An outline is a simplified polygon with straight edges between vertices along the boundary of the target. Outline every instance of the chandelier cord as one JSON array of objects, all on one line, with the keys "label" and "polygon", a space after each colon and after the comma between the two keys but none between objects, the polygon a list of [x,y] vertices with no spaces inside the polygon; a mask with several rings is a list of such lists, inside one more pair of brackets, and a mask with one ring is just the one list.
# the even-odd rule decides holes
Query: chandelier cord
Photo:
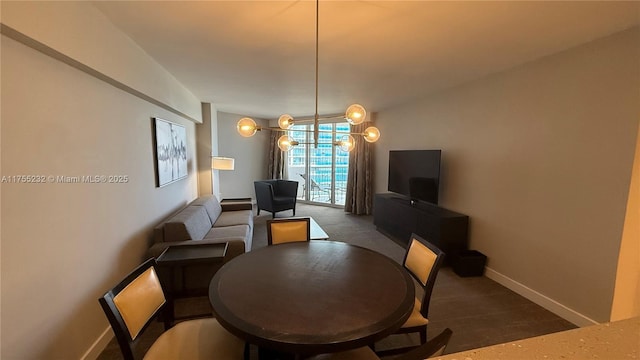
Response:
[{"label": "chandelier cord", "polygon": [[[278,121],[278,127],[268,127],[258,126],[253,119],[246,117],[239,120],[237,124],[237,129],[241,136],[246,137],[251,137],[258,131],[265,129],[282,131],[286,132],[278,140],[278,147],[283,151],[289,151],[292,146],[303,144],[313,144],[317,150],[319,143],[319,133],[331,133],[332,144],[338,146],[345,151],[350,151],[354,148],[355,140],[352,135],[361,135],[369,143],[376,142],[380,136],[380,131],[374,126],[370,126],[362,132],[352,132],[354,127],[350,127],[350,132],[337,131],[334,126],[332,130],[319,130],[319,123],[320,119],[319,110],[319,0],[315,0],[316,4],[315,13],[315,113],[313,119],[303,119],[306,122],[313,120],[314,128],[310,131],[307,125],[304,129],[291,129],[294,124],[292,115],[286,114],[281,115]],[[366,110],[360,104],[352,104],[347,109],[344,116],[328,116],[322,117],[323,120],[336,119],[344,119],[351,125],[358,125],[364,122],[366,117]],[[295,140],[286,133],[288,131],[299,131],[307,133],[304,140],[309,141],[308,133],[313,133],[313,143],[301,143]],[[337,140],[337,134],[344,133],[340,141]]]},{"label": "chandelier cord", "polygon": [[319,135],[318,134],[319,119],[318,104],[318,98],[319,70],[318,71],[319,65],[318,66],[319,60],[319,22],[319,0],[316,0],[316,12],[315,45],[315,103],[314,126],[314,144],[317,149]]}]

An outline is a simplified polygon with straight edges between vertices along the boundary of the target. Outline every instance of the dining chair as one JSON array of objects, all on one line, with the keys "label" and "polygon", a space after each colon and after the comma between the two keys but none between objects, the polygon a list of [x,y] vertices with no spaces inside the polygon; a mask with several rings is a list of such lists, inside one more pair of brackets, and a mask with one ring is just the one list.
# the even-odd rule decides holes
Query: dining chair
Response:
[{"label": "dining chair", "polygon": [[[442,355],[444,352],[452,335],[452,329],[446,328],[438,335],[432,339],[416,348],[403,354],[393,358],[395,360],[421,360]],[[369,347],[363,347],[352,350],[335,353],[317,355],[306,360],[380,360],[380,357]]]},{"label": "dining chair", "polygon": [[[419,333],[420,339],[420,344],[426,343],[427,337],[428,314],[430,299],[438,272],[444,261],[445,253],[437,247],[418,235],[412,233],[403,261],[403,266],[417,282],[421,289],[421,297],[416,296],[413,310],[409,318],[395,334]],[[407,351],[414,347],[403,347],[376,352],[380,355],[384,356],[401,353]]]},{"label": "dining chair", "polygon": [[[155,269],[156,265],[155,259],[151,258],[138,267],[129,274],[118,284],[98,299],[111,325],[125,360],[133,360],[140,357],[140,351],[135,350],[141,339],[141,336],[155,318],[163,313],[166,302],[166,298]],[[180,322],[163,332],[153,343],[144,355],[144,359],[243,359],[245,355],[245,342],[228,332],[213,318],[205,318]]]},{"label": "dining chair", "polygon": [[290,242],[303,241],[310,241],[310,218],[284,218],[282,219],[275,219],[267,220],[267,235],[268,245],[271,245]]}]

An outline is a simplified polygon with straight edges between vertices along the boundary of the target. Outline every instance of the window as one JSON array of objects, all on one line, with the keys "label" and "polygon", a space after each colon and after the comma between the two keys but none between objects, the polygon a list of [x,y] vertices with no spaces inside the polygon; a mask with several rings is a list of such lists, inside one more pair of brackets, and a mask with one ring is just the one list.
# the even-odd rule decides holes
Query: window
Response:
[{"label": "window", "polygon": [[[332,145],[342,134],[350,131],[349,123],[328,123],[319,125],[319,137],[317,149],[313,144],[296,145],[288,154],[287,161],[289,179],[301,182],[298,199],[312,202],[344,206],[345,200],[349,160],[349,154]],[[308,143],[313,142],[313,124],[309,125],[297,125],[293,126],[289,136],[302,143]]]}]

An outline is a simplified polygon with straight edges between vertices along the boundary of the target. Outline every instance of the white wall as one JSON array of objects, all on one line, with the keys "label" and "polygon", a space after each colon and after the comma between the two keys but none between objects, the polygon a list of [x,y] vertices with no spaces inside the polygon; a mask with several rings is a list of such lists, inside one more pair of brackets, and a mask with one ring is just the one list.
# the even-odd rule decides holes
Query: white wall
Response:
[{"label": "white wall", "polygon": [[[217,120],[218,124],[218,152],[220,156],[235,158],[235,171],[218,171],[221,198],[241,198],[250,197],[255,199],[253,181],[267,178],[268,160],[269,131],[258,131],[253,137],[245,138],[239,135],[236,129],[237,121],[245,116],[232,113],[218,112]],[[254,119],[259,125],[268,126],[267,121],[260,119]]]},{"label": "white wall", "polygon": [[197,156],[198,154],[198,195],[209,195],[215,193],[214,183],[217,182],[212,178],[211,161],[211,156],[217,153],[217,146],[213,149],[212,145],[217,145],[217,142],[212,140],[217,133],[217,121],[215,121],[217,113],[214,107],[209,103],[202,103],[202,123],[196,126]]},{"label": "white wall", "polygon": [[[97,301],[100,296],[143,260],[151,240],[151,228],[162,219],[195,197],[197,192],[195,149],[195,123],[184,118],[30,48],[3,35],[1,45],[1,136],[2,176],[44,175],[47,183],[35,184],[4,182],[1,189],[1,300],[1,359],[70,359],[95,357],[111,336],[108,323]],[[72,42],[96,30],[113,40],[120,37],[98,17],[94,23],[90,21],[94,14],[91,6],[80,3],[57,4],[63,8],[57,8],[49,3],[40,3],[46,10],[46,16],[39,15],[41,9],[36,6],[32,17],[8,17],[7,6],[22,5],[2,2],[3,21],[10,19],[12,27],[19,30],[39,29],[30,34],[48,39],[46,33],[59,33],[65,39],[54,39],[48,44],[55,47],[58,40],[65,44],[59,51],[70,50],[65,55],[86,54],[92,59],[99,58],[98,47]],[[157,116],[184,125],[187,129],[189,177],[161,188],[155,188],[152,118]],[[127,183],[56,183],[46,179],[50,176],[128,175]],[[79,29],[74,39],[65,37],[62,22],[77,21],[76,15],[82,17],[92,26]],[[148,83],[159,87],[172,86],[175,80],[157,67]],[[182,100],[171,99],[166,106],[188,113],[196,98],[187,94]],[[109,67],[103,69],[109,75],[134,73],[136,69],[119,69],[123,64],[112,64],[113,73],[109,73]],[[127,41],[117,44],[119,56],[128,54]],[[139,72],[133,81],[120,78],[125,84],[145,83]],[[158,100],[173,91],[165,88],[153,94]],[[140,49],[134,47],[130,53],[138,58]]]},{"label": "white wall", "polygon": [[488,255],[488,266],[498,274],[576,314],[576,322],[607,321],[609,317],[637,134],[640,93],[640,32],[635,28],[504,72],[379,113],[376,121],[383,135],[376,146],[376,192],[385,192],[387,187],[388,151],[392,149],[443,149],[441,206],[470,215],[470,246]]},{"label": "white wall", "polygon": [[78,1],[3,1],[1,5],[2,23],[47,46],[56,50],[93,70],[127,86],[157,101],[160,105],[172,108],[197,122],[201,122],[201,105],[198,99],[127,36],[116,28],[105,16],[88,2]]}]

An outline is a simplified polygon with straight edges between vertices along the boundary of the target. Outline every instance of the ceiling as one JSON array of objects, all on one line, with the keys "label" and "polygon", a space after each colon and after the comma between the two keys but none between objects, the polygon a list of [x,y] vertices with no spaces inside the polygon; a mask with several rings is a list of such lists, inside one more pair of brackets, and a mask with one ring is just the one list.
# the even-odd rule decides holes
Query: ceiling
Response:
[{"label": "ceiling", "polygon": [[[319,109],[320,115],[342,113],[350,103],[360,103],[373,112],[528,62],[533,60],[640,24],[640,2],[550,1],[531,2],[507,1],[361,1],[320,1],[319,6]],[[268,119],[287,113],[295,117],[313,115],[315,104],[315,1],[98,1],[93,4],[134,41],[204,102],[211,102],[221,111]]]}]

